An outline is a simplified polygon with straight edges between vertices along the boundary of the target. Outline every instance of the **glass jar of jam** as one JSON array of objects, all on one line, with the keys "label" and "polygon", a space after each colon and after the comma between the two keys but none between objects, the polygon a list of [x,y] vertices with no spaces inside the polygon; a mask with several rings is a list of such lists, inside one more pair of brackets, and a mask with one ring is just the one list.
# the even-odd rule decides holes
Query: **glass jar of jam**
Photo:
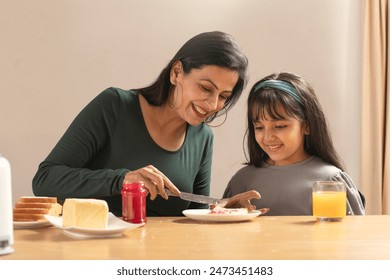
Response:
[{"label": "glass jar of jam", "polygon": [[148,193],[145,187],[143,182],[124,182],[123,187],[121,192],[122,198],[122,220],[132,223],[145,223],[147,219],[146,218],[146,197]]}]

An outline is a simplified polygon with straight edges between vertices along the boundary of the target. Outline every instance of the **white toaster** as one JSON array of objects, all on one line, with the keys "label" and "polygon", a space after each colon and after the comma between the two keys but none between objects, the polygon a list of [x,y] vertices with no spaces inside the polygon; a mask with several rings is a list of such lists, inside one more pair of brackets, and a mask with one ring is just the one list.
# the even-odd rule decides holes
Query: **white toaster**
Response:
[{"label": "white toaster", "polygon": [[11,169],[9,161],[5,158],[0,155],[0,255],[12,253],[15,250],[12,248],[13,242],[13,214],[11,182]]}]

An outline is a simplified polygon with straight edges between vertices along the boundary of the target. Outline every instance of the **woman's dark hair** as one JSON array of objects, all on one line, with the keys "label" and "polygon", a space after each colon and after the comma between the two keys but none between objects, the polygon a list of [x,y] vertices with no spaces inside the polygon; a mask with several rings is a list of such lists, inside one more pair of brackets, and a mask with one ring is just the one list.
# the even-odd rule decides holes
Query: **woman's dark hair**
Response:
[{"label": "woman's dark hair", "polygon": [[[275,73],[268,76],[254,84],[249,94],[247,102],[247,123],[248,127],[247,134],[247,146],[249,155],[249,159],[246,164],[260,167],[270,158],[261,148],[256,141],[253,121],[264,118],[265,114],[269,114],[272,119],[281,119],[283,116],[280,110],[280,104],[288,115],[308,124],[310,134],[305,136],[305,150],[308,154],[316,156],[333,165],[343,170],[343,165],[334,147],[327,121],[320,103],[316,96],[314,91],[310,84],[302,78],[294,74],[285,73]],[[268,87],[259,87],[258,85],[267,80],[277,80],[286,82],[294,87],[298,95],[298,100],[280,89]]]},{"label": "woman's dark hair", "polygon": [[[167,102],[172,84],[170,81],[170,73],[172,66],[176,61],[180,61],[182,65],[185,74],[190,73],[192,69],[201,69],[203,66],[212,65],[218,66],[232,70],[237,71],[239,77],[231,95],[226,101],[223,109],[229,110],[238,100],[247,82],[247,77],[246,72],[248,64],[247,58],[242,52],[231,35],[218,31],[206,32],[195,36],[186,42],[161,72],[156,81],[149,86],[140,89],[136,89],[140,94],[144,96],[148,103],[155,106],[159,106]],[[217,117],[219,112],[217,112],[205,120],[210,122]]]}]

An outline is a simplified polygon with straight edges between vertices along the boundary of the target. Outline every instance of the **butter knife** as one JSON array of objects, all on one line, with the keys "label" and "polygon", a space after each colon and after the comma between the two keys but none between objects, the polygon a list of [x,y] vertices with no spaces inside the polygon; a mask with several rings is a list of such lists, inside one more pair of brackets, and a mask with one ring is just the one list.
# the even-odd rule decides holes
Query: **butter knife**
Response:
[{"label": "butter knife", "polygon": [[170,191],[167,189],[166,188],[166,193],[170,196],[178,196],[182,199],[188,201],[205,204],[221,204],[225,202],[227,202],[228,199],[223,199],[215,198],[207,196],[194,194],[185,192],[180,192],[180,194],[178,195],[174,194]]}]

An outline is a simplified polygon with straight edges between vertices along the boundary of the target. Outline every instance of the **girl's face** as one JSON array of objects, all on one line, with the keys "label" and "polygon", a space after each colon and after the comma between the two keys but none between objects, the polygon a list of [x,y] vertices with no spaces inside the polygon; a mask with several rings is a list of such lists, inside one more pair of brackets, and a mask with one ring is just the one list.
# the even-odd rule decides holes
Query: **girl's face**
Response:
[{"label": "girl's face", "polygon": [[194,69],[188,74],[184,74],[182,70],[177,72],[172,71],[171,80],[176,86],[172,94],[170,102],[174,107],[181,118],[191,125],[198,125],[208,117],[222,109],[226,100],[231,94],[238,80],[239,76],[236,71],[216,66],[211,65],[209,66],[205,66],[199,69]]},{"label": "girl's face", "polygon": [[304,149],[304,136],[309,134],[309,130],[306,124],[295,118],[289,116],[286,112],[283,107],[279,106],[278,111],[283,118],[281,119],[272,119],[269,114],[265,113],[265,118],[257,120],[254,124],[255,135],[256,141],[262,149],[269,157],[268,163],[272,165],[288,165],[302,161],[308,158],[309,156]]}]

